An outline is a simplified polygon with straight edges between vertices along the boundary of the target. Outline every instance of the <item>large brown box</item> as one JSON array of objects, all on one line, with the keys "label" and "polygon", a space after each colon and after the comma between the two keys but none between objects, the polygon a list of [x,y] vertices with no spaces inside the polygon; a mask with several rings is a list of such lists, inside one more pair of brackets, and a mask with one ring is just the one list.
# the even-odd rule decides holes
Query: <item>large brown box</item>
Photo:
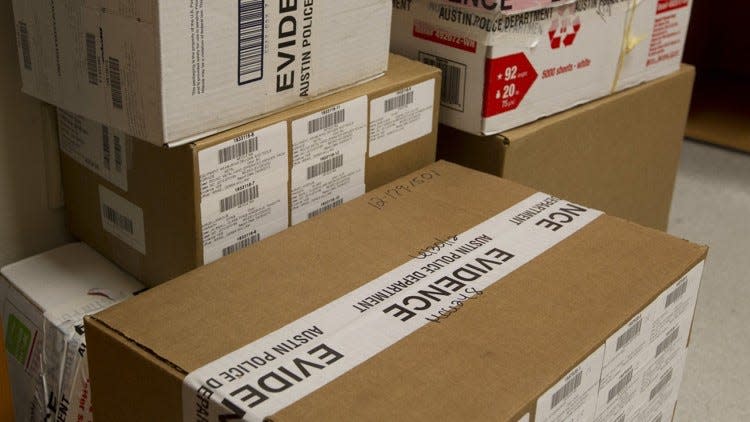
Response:
[{"label": "large brown box", "polygon": [[[378,189],[327,214],[286,231],[258,245],[184,275],[86,320],[95,419],[110,421],[193,421],[216,394],[216,382],[239,392],[226,395],[249,420],[411,420],[563,420],[566,414],[576,420],[615,420],[622,410],[629,420],[669,420],[677,397],[706,248],[570,203],[499,178],[442,161]],[[270,373],[292,384],[271,399],[287,401],[270,409],[249,406],[258,397],[250,387]],[[207,371],[228,371],[203,385]],[[182,396],[185,377],[202,385],[191,384]]]},{"label": "large brown box", "polygon": [[695,73],[694,67],[684,65],[678,72],[659,79],[491,137],[475,136],[441,125],[438,138],[438,157],[515,181],[555,195],[573,200],[649,227],[666,230]]},{"label": "large brown box", "polygon": [[435,161],[440,73],[438,69],[393,54],[385,76],[184,146],[166,149],[127,137],[122,133],[66,112],[59,112],[63,182],[66,198],[68,227],[73,234],[147,284],[158,284],[265,238]]}]

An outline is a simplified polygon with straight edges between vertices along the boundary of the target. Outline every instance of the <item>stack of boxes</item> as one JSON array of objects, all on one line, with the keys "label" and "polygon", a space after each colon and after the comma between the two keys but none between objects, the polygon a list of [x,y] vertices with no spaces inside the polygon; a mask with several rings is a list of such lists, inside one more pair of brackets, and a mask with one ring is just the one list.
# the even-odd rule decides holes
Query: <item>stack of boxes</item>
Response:
[{"label": "stack of boxes", "polygon": [[[679,65],[690,9],[689,1],[518,1],[488,2],[358,0],[345,2],[239,0],[231,5],[134,1],[52,3],[20,0],[13,2],[24,91],[56,106],[68,228],[82,241],[4,268],[0,298],[17,421],[156,420],[162,421],[435,418],[616,421],[669,419],[677,396],[706,249],[599,213],[598,208],[661,229],[665,223],[694,72]],[[436,152],[445,159],[532,185],[531,189],[443,161],[434,164]],[[596,99],[583,107],[534,121]]]}]

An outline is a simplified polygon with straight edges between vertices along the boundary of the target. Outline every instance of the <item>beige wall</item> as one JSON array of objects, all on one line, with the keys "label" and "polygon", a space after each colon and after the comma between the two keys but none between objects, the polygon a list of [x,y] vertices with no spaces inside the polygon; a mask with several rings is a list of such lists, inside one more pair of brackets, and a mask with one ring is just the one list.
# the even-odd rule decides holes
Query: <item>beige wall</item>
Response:
[{"label": "beige wall", "polygon": [[[70,239],[64,228],[62,210],[50,208],[59,205],[59,181],[55,167],[57,159],[51,125],[54,121],[52,110],[40,102],[20,92],[20,78],[18,68],[15,31],[10,0],[2,0],[0,7],[0,266],[55,247]],[[48,190],[47,185],[54,187]]]}]

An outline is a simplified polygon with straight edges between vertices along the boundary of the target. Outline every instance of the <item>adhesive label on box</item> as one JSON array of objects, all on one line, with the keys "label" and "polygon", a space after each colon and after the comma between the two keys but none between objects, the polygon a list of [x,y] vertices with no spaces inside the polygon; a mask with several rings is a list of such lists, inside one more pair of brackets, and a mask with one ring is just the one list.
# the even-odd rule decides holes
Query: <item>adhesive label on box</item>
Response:
[{"label": "adhesive label on box", "polygon": [[204,265],[251,245],[288,227],[288,200],[289,196],[287,183],[275,184],[267,183],[262,185],[251,182],[239,188],[238,192],[231,194],[222,200],[222,211],[203,219],[201,232],[204,254]]},{"label": "adhesive label on box", "polygon": [[435,80],[431,79],[421,83],[401,89],[394,93],[371,100],[370,105],[369,156],[372,157],[431,133],[433,129],[433,115],[435,96]]},{"label": "adhesive label on box", "polygon": [[202,202],[218,202],[238,186],[245,184],[249,180],[261,181],[265,179],[275,180],[277,184],[286,183],[288,171],[288,145],[287,122],[280,123],[252,132],[247,133],[209,148],[202,150],[198,153],[201,195]]},{"label": "adhesive label on box", "polygon": [[145,228],[143,213],[142,209],[129,201],[106,188],[99,185],[100,212],[103,229],[144,255],[146,254]]},{"label": "adhesive label on box", "polygon": [[126,192],[128,188],[127,172],[128,168],[128,138],[122,131],[102,125],[63,110],[58,110],[58,119],[59,141],[61,151],[86,168]]},{"label": "adhesive label on box", "polygon": [[244,224],[240,221],[238,225],[224,225],[223,230],[217,238],[208,242],[204,247],[204,265],[215,261],[219,259],[251,246],[263,240],[288,228],[288,217],[281,220],[273,221],[263,226],[258,227],[252,224]]},{"label": "adhesive label on box", "polygon": [[307,215],[317,203],[328,200],[364,185],[365,175],[365,156],[367,148],[367,97],[363,96],[297,120],[292,123],[292,151],[293,155],[292,182],[292,225],[297,224],[308,219]]},{"label": "adhesive label on box", "polygon": [[536,408],[535,422],[579,421],[593,420],[595,414],[597,398],[599,390],[599,384],[604,355],[604,346],[602,346],[566,375],[556,384],[538,398]]},{"label": "adhesive label on box", "polygon": [[[445,252],[449,265],[435,265],[443,262],[440,257],[435,263],[415,258],[311,313],[189,374],[183,382],[183,421],[243,420],[259,422],[330,382],[431,322],[436,323],[442,320],[441,305],[455,300],[463,302],[490,293],[485,290],[598,218],[602,213],[541,193],[537,193],[471,229],[454,237]],[[603,347],[578,369],[582,377],[573,390],[577,397],[579,389],[593,390],[591,417],[595,403],[603,352]],[[419,293],[420,288],[439,291],[442,299],[439,303],[425,296],[417,307],[407,298]],[[470,312],[472,307],[466,304],[458,312]]]}]

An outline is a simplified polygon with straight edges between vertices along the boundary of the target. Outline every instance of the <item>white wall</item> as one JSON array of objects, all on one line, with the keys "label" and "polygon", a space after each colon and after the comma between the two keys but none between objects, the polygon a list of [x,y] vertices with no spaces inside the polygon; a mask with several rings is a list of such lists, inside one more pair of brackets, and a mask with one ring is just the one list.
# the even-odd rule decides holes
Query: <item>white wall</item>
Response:
[{"label": "white wall", "polygon": [[20,82],[14,25],[10,0],[2,0],[0,7],[0,266],[61,245],[70,239],[64,227],[62,209],[52,209],[60,205],[59,172],[55,169],[60,160],[54,147],[55,143],[53,110],[48,106],[20,92]]}]

